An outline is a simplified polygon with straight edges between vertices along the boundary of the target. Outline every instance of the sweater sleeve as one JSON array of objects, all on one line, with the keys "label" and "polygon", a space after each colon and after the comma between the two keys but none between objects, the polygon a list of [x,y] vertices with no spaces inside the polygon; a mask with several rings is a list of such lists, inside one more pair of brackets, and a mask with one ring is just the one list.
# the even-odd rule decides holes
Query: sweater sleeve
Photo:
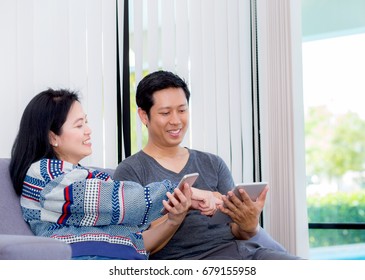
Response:
[{"label": "sweater sleeve", "polygon": [[[53,166],[49,167],[53,163],[43,163],[26,177],[22,198],[22,206],[26,208],[32,208],[40,213],[38,219],[64,225],[81,226],[100,226],[113,224],[136,225],[143,225],[148,224],[157,218],[161,216],[160,212],[163,207],[162,200],[166,198],[166,191],[173,192],[174,186],[167,180],[150,184],[145,187],[137,183],[128,181],[114,181],[106,173],[92,172],[84,168],[72,168],[68,169],[63,166],[58,169]],[[28,193],[36,193],[30,189],[35,182],[39,182],[36,187],[38,194],[31,197],[27,197]]]}]

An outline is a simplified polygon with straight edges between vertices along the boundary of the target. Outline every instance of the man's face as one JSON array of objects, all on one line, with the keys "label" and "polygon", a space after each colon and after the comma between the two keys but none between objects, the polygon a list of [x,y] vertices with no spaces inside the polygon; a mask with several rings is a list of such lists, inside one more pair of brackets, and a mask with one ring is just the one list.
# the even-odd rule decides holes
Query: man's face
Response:
[{"label": "man's face", "polygon": [[153,96],[154,104],[151,108],[149,119],[144,111],[144,118],[141,118],[148,128],[149,138],[148,142],[161,147],[173,147],[178,145],[182,142],[189,124],[189,109],[186,97],[184,91],[180,88],[168,88],[155,92]]}]

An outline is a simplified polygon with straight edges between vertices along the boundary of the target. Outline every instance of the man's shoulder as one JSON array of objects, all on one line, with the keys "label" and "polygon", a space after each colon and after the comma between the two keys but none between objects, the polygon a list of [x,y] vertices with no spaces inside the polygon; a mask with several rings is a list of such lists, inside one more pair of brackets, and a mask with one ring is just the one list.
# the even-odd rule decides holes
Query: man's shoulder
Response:
[{"label": "man's shoulder", "polygon": [[199,166],[204,166],[205,170],[207,170],[207,168],[213,168],[216,172],[220,172],[220,170],[228,170],[228,167],[224,160],[218,155],[208,152],[196,150],[190,150],[191,157],[190,162],[195,164]]},{"label": "man's shoulder", "polygon": [[209,152],[203,151],[192,149],[190,149],[190,154],[198,159],[204,159],[215,160],[219,160],[220,162],[221,158],[217,155]]},{"label": "man's shoulder", "polygon": [[145,159],[145,154],[141,151],[138,152],[122,160],[119,164],[117,168],[121,166],[132,165],[139,163]]},{"label": "man's shoulder", "polygon": [[119,163],[116,169],[113,177],[117,180],[131,180],[139,182],[141,182],[141,176],[147,172],[148,172],[147,163],[148,158],[147,158],[146,154],[141,151],[138,152],[126,158]]}]

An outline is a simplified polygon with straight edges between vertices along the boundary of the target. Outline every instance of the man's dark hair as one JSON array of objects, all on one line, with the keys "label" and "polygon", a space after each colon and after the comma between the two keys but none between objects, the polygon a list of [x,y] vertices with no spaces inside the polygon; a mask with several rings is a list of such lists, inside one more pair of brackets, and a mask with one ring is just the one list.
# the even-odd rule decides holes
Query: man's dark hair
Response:
[{"label": "man's dark hair", "polygon": [[167,71],[160,70],[160,71],[153,72],[144,77],[139,83],[137,87],[136,94],[136,100],[137,106],[146,112],[149,117],[150,115],[150,110],[154,103],[153,96],[155,92],[161,90],[169,88],[182,88],[185,94],[188,103],[189,103],[190,93],[186,82],[177,75],[171,72]]}]

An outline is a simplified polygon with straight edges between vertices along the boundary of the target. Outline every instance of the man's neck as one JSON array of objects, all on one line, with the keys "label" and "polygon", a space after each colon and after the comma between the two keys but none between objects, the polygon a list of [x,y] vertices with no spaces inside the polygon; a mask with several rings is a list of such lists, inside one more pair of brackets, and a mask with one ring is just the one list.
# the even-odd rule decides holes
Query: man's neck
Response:
[{"label": "man's neck", "polygon": [[170,158],[174,159],[179,156],[186,155],[187,151],[184,147],[179,146],[169,147],[164,147],[162,148],[158,146],[150,144],[149,144],[144,147],[143,151],[150,156],[156,159],[167,158],[165,159]]},{"label": "man's neck", "polygon": [[185,166],[189,158],[189,152],[186,148],[179,146],[162,148],[155,146],[151,145],[147,145],[143,150],[145,153],[155,159],[160,165],[169,170],[179,173]]}]

